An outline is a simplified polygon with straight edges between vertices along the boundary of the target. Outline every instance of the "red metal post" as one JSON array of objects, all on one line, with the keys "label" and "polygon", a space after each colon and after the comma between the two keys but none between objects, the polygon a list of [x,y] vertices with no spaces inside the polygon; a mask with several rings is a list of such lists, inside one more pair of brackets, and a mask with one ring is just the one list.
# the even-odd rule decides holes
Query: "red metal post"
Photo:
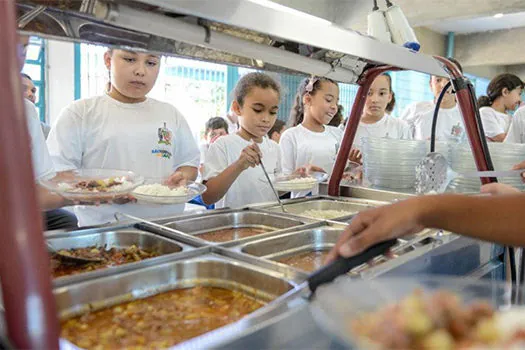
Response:
[{"label": "red metal post", "polygon": [[[456,91],[456,97],[464,122],[467,134],[477,168],[479,171],[494,170],[488,168],[487,155],[482,145],[482,141],[481,137],[486,137],[480,134],[476,119],[476,110],[477,106],[472,103],[472,101],[469,90],[465,88]],[[462,74],[452,62],[445,58],[436,55],[434,58],[444,64],[449,74],[452,79],[461,78]],[[486,184],[491,182],[491,178],[481,178],[481,183]]]},{"label": "red metal post", "polygon": [[52,291],[50,264],[44,242],[42,231],[42,218],[37,199],[36,188],[31,163],[31,148],[24,108],[17,55],[17,43],[15,7],[15,0],[1,0],[0,5],[0,80],[0,156],[0,192],[2,196],[0,203],[1,240],[0,247],[0,272],[8,336],[16,349],[58,349],[59,328],[56,308]]},{"label": "red metal post", "polygon": [[352,108],[339,151],[329,183],[328,190],[328,194],[332,196],[339,196],[339,187],[351,148],[353,144],[359,123],[370,87],[376,77],[385,72],[390,71],[398,71],[402,69],[400,68],[389,66],[382,66],[368,69],[358,81],[359,88]]}]

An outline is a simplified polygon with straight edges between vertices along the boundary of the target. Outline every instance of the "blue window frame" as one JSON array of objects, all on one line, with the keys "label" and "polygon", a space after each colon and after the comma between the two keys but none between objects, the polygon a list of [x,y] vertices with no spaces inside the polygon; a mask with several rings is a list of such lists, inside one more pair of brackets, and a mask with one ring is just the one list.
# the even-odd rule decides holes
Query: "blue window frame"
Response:
[{"label": "blue window frame", "polygon": [[46,102],[45,81],[46,64],[45,53],[46,41],[37,37],[31,37],[29,43],[25,64],[22,72],[30,76],[37,90],[36,97],[36,105],[39,117],[42,121],[45,121]]}]

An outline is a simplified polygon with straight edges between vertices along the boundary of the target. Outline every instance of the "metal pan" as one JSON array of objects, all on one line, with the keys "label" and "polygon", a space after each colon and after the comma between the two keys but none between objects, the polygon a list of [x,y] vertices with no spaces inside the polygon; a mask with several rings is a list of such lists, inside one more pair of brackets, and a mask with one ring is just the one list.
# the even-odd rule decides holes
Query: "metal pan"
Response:
[{"label": "metal pan", "polygon": [[[233,242],[241,243],[275,234],[279,231],[292,229],[312,221],[280,214],[249,210],[234,210],[227,212],[221,212],[210,215],[203,216],[162,223],[166,228],[161,230],[151,227],[154,232],[171,237],[180,237],[184,236],[188,240],[188,234],[192,236],[196,242],[200,242],[201,245],[220,244],[229,244]],[[221,230],[252,230],[260,233],[237,238],[234,236],[221,240],[213,241],[214,238],[209,236],[210,232],[215,232]],[[141,227],[149,229],[147,223],[143,223]]]},{"label": "metal pan", "polygon": [[47,235],[46,240],[56,249],[60,249],[83,248],[91,246],[113,248],[126,248],[134,245],[141,249],[148,250],[154,250],[159,252],[160,256],[140,261],[91,271],[72,275],[55,278],[55,281],[63,281],[60,283],[73,283],[81,280],[95,278],[110,274],[137,268],[149,261],[155,262],[164,256],[191,250],[195,248],[188,245],[174,241],[158,235],[149,232],[132,229],[120,229],[97,232],[89,231],[78,233],[63,233],[52,235]]},{"label": "metal pan", "polygon": [[[329,219],[335,221],[342,221],[340,220],[350,219],[361,211],[387,204],[388,203],[361,199],[341,198],[329,198],[319,197],[311,199],[298,201],[296,202],[292,201],[283,204],[287,213],[295,215],[300,217],[304,217],[315,220],[327,220],[323,218],[317,218],[308,216],[305,212],[312,210],[317,210],[321,211],[330,210],[346,212],[346,214]],[[276,206],[267,207],[261,208],[261,210],[273,212],[280,211],[280,207]]]}]

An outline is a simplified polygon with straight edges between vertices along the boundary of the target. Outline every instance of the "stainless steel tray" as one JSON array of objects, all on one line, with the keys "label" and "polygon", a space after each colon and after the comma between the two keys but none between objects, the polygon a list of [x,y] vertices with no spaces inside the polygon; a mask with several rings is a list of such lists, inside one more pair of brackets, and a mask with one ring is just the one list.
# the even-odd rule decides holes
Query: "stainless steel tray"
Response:
[{"label": "stainless steel tray", "polygon": [[134,245],[141,249],[154,250],[159,252],[161,256],[140,261],[106,268],[78,274],[56,278],[55,281],[61,281],[60,284],[67,284],[82,280],[100,277],[112,273],[125,271],[139,267],[147,263],[154,263],[165,256],[192,250],[194,248],[186,244],[180,243],[153,233],[130,228],[125,229],[100,231],[97,232],[92,230],[67,233],[60,233],[46,236],[46,240],[56,249],[62,249],[81,248],[91,246],[105,246],[108,248],[125,248]]},{"label": "stainless steel tray", "polygon": [[[296,287],[302,277],[290,269],[268,269],[273,265],[216,247],[209,247],[182,254],[183,258],[173,256],[171,260],[158,265],[70,285],[60,288],[55,288],[54,292],[59,313],[62,319],[67,319],[84,313],[179,288],[184,288],[200,285],[215,286],[237,290],[263,301],[268,302]],[[239,333],[239,327],[251,327],[259,321],[247,322],[243,318],[232,336]],[[264,307],[257,312],[260,318],[264,313]]]},{"label": "stainless steel tray", "polygon": [[[148,225],[145,223],[140,225],[141,228],[153,231],[171,238],[186,241],[191,241],[201,246],[208,245],[228,245],[234,242],[237,244],[246,242],[265,237],[272,236],[281,232],[287,232],[301,226],[315,221],[302,218],[281,214],[245,209],[239,210],[231,210],[215,212],[187,219],[181,219],[174,221],[161,223],[167,228],[162,230]],[[228,228],[258,228],[269,229],[271,231],[240,239],[224,242],[213,242],[199,238],[199,234]]]},{"label": "stainless steel tray", "polygon": [[[338,221],[351,218],[361,211],[387,204],[387,202],[382,202],[363,199],[347,198],[322,196],[324,197],[315,197],[307,199],[291,200],[284,203],[284,205],[286,212],[295,216],[306,217],[312,220],[323,220],[302,215],[306,210],[339,210],[349,212],[350,214],[335,218],[329,219],[331,220]],[[280,206],[272,205],[274,206],[259,207],[260,210],[272,212],[278,212],[281,210]]]}]

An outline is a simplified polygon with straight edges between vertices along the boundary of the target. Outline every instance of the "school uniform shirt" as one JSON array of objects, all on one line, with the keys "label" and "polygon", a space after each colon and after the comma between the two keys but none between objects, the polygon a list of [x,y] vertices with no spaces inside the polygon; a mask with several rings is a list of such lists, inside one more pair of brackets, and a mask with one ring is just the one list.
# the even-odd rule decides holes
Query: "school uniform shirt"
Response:
[{"label": "school uniform shirt", "polygon": [[411,129],[413,136],[415,131],[415,126],[418,122],[423,114],[431,110],[433,111],[435,107],[434,101],[422,101],[416,102],[411,104],[406,107],[400,116],[400,119],[405,121]]},{"label": "school uniform shirt", "polygon": [[[455,107],[446,109],[444,108],[440,108],[437,121],[436,132],[436,140],[445,141],[457,141],[462,142],[465,138],[465,128],[461,114],[457,105]],[[423,114],[419,120],[415,125],[415,130],[414,139],[419,140],[429,140],[431,137],[431,133],[434,111],[434,109]]]},{"label": "school uniform shirt", "polygon": [[[57,171],[87,168],[119,169],[132,171],[147,178],[165,178],[182,166],[199,167],[199,150],[188,125],[182,114],[172,105],[149,98],[140,103],[128,104],[120,102],[106,95],[75,101],[62,111],[50,133],[47,143]],[[162,217],[180,213],[184,210],[184,205],[160,205],[144,204],[139,202],[120,205],[76,206],[75,211],[79,220],[79,226],[96,225],[114,221],[114,212],[122,212],[146,218]]]},{"label": "school uniform shirt", "polygon": [[508,114],[499,112],[491,107],[481,107],[480,110],[480,114],[484,131],[486,137],[490,137],[491,138],[501,134],[507,133],[511,122],[511,118]]},{"label": "school uniform shirt", "polygon": [[386,114],[378,122],[371,124],[360,122],[356,134],[354,141],[355,148],[362,149],[362,142],[363,138],[368,137],[399,139],[412,139],[412,133],[408,124],[404,121]]},{"label": "school uniform shirt", "polygon": [[525,107],[521,107],[513,115],[511,124],[509,128],[508,133],[504,142],[511,143],[525,143]]},{"label": "school uniform shirt", "polygon": [[[279,145],[281,149],[283,172],[287,174],[292,173],[298,168],[308,165],[314,165],[323,169],[329,174],[331,174],[341,143],[343,135],[343,131],[336,127],[325,125],[324,132],[314,132],[306,128],[302,124],[285,130],[281,137]],[[292,192],[292,198],[307,196],[310,192],[314,195],[318,194],[318,185],[311,191],[306,191]]]},{"label": "school uniform shirt", "polygon": [[[241,173],[233,183],[224,196],[215,205],[216,208],[222,208],[226,207],[235,208],[246,206],[250,204],[273,201],[276,200],[272,190],[266,179],[264,172],[261,166],[257,166],[248,168]],[[204,172],[203,179],[207,181],[223,172],[228,167],[239,159],[243,149],[251,145],[254,141],[248,141],[236,134],[231,134],[220,138],[209,147],[204,166]],[[274,141],[264,137],[258,145],[262,153],[262,161],[268,173],[272,174],[281,172],[280,151],[278,144]]]},{"label": "school uniform shirt", "polygon": [[31,144],[32,162],[35,180],[42,180],[51,178],[55,176],[55,171],[51,157],[49,153],[35,106],[28,100],[24,99],[24,104],[29,134],[31,138]]}]

